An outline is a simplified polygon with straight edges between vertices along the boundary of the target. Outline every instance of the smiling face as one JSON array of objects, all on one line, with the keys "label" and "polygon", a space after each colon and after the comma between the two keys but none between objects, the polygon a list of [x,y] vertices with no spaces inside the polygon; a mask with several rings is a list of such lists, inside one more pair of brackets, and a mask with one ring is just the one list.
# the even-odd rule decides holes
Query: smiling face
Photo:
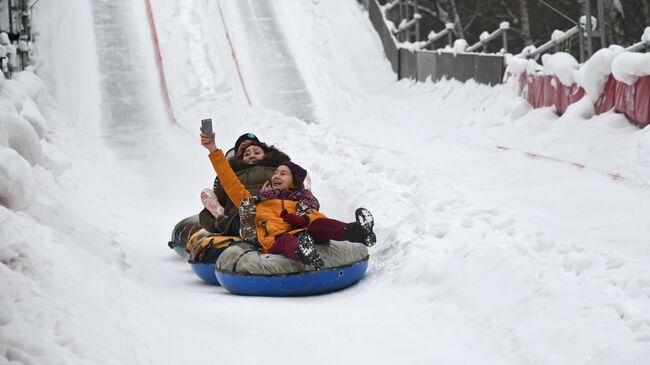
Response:
[{"label": "smiling face", "polygon": [[276,170],[274,174],[271,179],[272,188],[280,190],[285,190],[291,188],[293,184],[293,177],[290,169],[284,165],[280,165]]},{"label": "smiling face", "polygon": [[263,149],[261,147],[257,146],[251,146],[245,149],[242,159],[244,163],[249,164],[253,162],[254,161],[260,161],[264,158],[265,154]]},{"label": "smiling face", "polygon": [[239,146],[236,152],[237,155],[243,155],[244,151],[254,142],[250,140],[244,140]]}]

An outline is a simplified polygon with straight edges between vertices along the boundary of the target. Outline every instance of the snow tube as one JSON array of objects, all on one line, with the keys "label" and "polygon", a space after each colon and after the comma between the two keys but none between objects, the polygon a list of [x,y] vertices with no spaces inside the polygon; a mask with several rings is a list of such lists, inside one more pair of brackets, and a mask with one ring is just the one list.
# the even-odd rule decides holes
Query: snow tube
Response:
[{"label": "snow tube", "polygon": [[291,260],[281,255],[269,254],[264,254],[245,243],[232,246],[223,251],[216,263],[215,270],[217,279],[222,287],[235,294],[261,296],[299,296],[320,294],[339,290],[352,285],[359,281],[367,270],[369,257],[367,247],[361,244],[346,242],[333,242],[326,244],[315,245],[326,265],[321,271],[316,271],[312,268],[299,262]]},{"label": "snow tube", "polygon": [[209,284],[216,285],[220,285],[218,280],[215,273],[215,263],[206,263],[194,262],[190,264],[193,270],[200,279]]},{"label": "snow tube", "polygon": [[171,239],[168,243],[168,247],[174,250],[177,254],[183,258],[188,258],[188,251],[186,247],[188,241],[192,235],[201,229],[199,222],[199,214],[185,218],[178,223],[177,223],[172,232]]},{"label": "snow tube", "polygon": [[200,279],[210,284],[218,285],[219,283],[215,273],[215,263],[220,255],[229,247],[234,244],[242,243],[241,238],[234,236],[225,236],[217,234],[211,234],[203,229],[193,234],[188,243],[189,258],[188,261],[194,271]]}]

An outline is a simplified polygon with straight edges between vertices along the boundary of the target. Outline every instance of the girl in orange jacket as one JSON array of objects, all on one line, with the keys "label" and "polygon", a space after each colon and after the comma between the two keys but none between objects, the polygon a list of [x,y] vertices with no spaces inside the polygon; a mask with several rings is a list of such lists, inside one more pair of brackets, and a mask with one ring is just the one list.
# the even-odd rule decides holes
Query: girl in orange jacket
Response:
[{"label": "girl in orange jacket", "polygon": [[[228,196],[237,207],[255,204],[256,212],[254,223],[258,241],[263,252],[282,254],[291,259],[312,265],[317,271],[325,265],[313,244],[332,240],[358,242],[371,247],[377,240],[373,231],[374,221],[369,211],[364,208],[356,209],[356,222],[348,223],[328,218],[318,211],[318,202],[308,189],[304,188],[303,183],[307,173],[302,167],[290,161],[280,164],[271,179],[260,191],[257,196],[253,196],[243,185],[236,176],[225,157],[223,151],[217,148],[214,139],[214,133],[211,137],[201,133],[201,145],[208,149],[211,162]],[[245,230],[245,223],[242,217],[242,231]]]}]

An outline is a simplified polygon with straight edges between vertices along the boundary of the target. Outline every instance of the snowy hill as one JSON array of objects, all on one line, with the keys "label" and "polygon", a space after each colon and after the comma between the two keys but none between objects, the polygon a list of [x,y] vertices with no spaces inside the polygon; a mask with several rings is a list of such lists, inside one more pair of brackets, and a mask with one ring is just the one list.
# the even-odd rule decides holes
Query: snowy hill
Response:
[{"label": "snowy hill", "polygon": [[[205,361],[246,364],[267,363],[550,364],[640,364],[650,362],[650,225],[650,132],[633,127],[620,114],[587,115],[576,105],[559,118],[549,109],[530,110],[516,95],[515,85],[488,86],[452,81],[418,83],[396,81],[362,6],[351,0],[262,2],[167,0],[152,3],[176,125],[165,119],[144,5],[123,0],[110,3],[133,20],[118,27],[100,26],[96,10],[103,2],[66,0],[40,4],[34,20],[40,27],[38,78],[28,71],[0,85],[0,198],[0,363],[172,364]],[[204,285],[165,244],[176,221],[200,211],[199,190],[212,184],[213,172],[198,139],[199,120],[213,117],[219,147],[229,148],[240,133],[251,131],[289,154],[314,176],[313,190],[328,215],[348,221],[358,205],[369,208],[375,216],[378,244],[371,250],[370,271],[358,285],[330,295],[300,298],[261,298],[230,295],[222,288]],[[97,61],[101,36],[122,37],[126,32],[132,39],[128,44],[138,83],[129,95],[151,101],[140,128],[111,129],[117,117],[106,106],[106,72]],[[280,42],[292,68],[273,71],[273,58],[254,40],[263,35],[266,42]],[[277,97],[289,81],[301,97]],[[241,71],[241,81],[231,54],[231,43]]]}]

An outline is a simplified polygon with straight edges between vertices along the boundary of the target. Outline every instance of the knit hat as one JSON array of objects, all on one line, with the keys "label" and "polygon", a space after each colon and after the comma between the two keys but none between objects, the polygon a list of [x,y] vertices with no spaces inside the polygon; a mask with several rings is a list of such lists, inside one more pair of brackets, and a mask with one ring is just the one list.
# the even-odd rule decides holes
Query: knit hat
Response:
[{"label": "knit hat", "polygon": [[249,132],[242,135],[237,139],[234,148],[235,153],[237,153],[238,149],[242,142],[249,140],[255,142],[259,142],[259,140],[254,134]]},{"label": "knit hat", "polygon": [[266,154],[269,150],[269,147],[264,143],[251,140],[244,140],[240,145],[240,150],[236,152],[235,153],[234,157],[237,158],[242,158],[245,152],[249,147],[254,146],[260,147]]},{"label": "knit hat", "polygon": [[307,172],[306,170],[297,164],[294,163],[290,161],[288,161],[280,164],[281,167],[282,165],[287,166],[291,172],[293,177],[294,184],[302,188],[305,185],[303,185]]}]

